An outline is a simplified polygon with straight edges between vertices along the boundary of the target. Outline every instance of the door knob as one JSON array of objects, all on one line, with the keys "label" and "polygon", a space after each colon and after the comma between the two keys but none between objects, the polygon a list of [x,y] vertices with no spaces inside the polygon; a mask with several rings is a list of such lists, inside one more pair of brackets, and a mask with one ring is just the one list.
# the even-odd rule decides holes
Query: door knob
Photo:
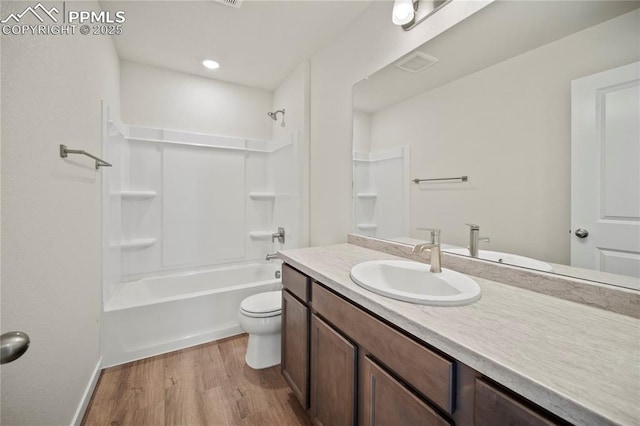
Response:
[{"label": "door knob", "polygon": [[0,364],[3,364],[11,362],[23,355],[28,349],[30,342],[29,336],[25,333],[18,331],[4,333],[0,337]]},{"label": "door knob", "polygon": [[575,231],[575,235],[579,238],[586,238],[589,234],[589,232],[585,229],[580,228]]}]

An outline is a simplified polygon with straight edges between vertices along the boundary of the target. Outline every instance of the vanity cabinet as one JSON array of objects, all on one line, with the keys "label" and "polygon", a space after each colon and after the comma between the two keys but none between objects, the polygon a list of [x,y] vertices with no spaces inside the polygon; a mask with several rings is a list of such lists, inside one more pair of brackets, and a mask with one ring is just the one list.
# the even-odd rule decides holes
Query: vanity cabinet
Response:
[{"label": "vanity cabinet", "polygon": [[282,298],[282,322],[281,345],[281,372],[298,400],[306,410],[309,406],[309,368],[310,364],[309,353],[309,324],[310,312],[308,306],[309,287],[310,285],[308,277],[283,263],[282,272],[282,281],[283,285]]},{"label": "vanity cabinet", "polygon": [[415,395],[368,356],[364,356],[361,363],[361,398],[360,425],[413,425],[448,426],[452,424],[440,415],[426,403]]},{"label": "vanity cabinet", "polygon": [[468,425],[483,426],[487,425],[542,426],[568,424],[562,420],[485,378],[477,372],[346,299],[285,264],[283,268],[283,280],[282,371],[287,381],[315,424],[329,426],[374,425],[425,425],[429,426]]},{"label": "vanity cabinet", "polygon": [[409,379],[412,386],[421,394],[435,403],[444,410],[451,413],[453,408],[453,361],[445,358],[390,327],[347,301],[318,284],[314,282],[312,286],[312,308],[314,312],[324,318],[344,334],[356,342],[363,352],[371,355],[390,370],[401,377]]},{"label": "vanity cabinet", "polygon": [[342,336],[314,313],[311,320],[311,417],[315,425],[334,426],[349,426],[355,424],[356,414],[356,346]]},{"label": "vanity cabinet", "polygon": [[476,379],[475,384],[476,401],[475,408],[475,426],[494,426],[498,420],[501,425],[544,426],[548,426],[556,424],[518,400],[494,386],[481,379]]}]

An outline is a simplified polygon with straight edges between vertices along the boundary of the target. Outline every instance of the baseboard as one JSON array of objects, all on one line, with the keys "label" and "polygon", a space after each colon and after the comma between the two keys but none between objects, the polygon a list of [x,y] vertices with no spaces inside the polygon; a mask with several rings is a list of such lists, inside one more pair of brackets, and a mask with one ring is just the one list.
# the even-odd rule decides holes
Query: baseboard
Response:
[{"label": "baseboard", "polygon": [[235,320],[230,326],[219,329],[204,332],[187,338],[172,340],[162,343],[150,346],[146,346],[128,351],[124,351],[122,347],[118,347],[110,341],[107,344],[117,349],[117,351],[105,352],[102,368],[109,368],[127,363],[136,361],[184,349],[206,343],[241,334],[244,332]]},{"label": "baseboard", "polygon": [[78,407],[71,423],[71,426],[80,426],[85,414],[92,396],[101,372],[102,368],[102,357],[100,357],[98,361]]}]

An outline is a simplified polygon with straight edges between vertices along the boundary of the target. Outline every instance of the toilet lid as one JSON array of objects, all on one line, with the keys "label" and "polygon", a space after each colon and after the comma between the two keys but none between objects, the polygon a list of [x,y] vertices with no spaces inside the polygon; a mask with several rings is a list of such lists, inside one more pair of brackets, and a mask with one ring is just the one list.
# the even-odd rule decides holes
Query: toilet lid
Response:
[{"label": "toilet lid", "polygon": [[272,291],[257,294],[248,297],[243,300],[240,307],[242,311],[251,314],[275,314],[281,312],[281,299],[282,295],[281,291]]}]

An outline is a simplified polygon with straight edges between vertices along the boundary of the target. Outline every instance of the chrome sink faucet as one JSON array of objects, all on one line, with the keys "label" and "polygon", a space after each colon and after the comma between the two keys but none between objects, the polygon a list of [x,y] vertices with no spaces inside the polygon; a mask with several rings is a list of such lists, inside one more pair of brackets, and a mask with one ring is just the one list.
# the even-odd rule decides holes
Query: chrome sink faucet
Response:
[{"label": "chrome sink faucet", "polygon": [[425,230],[430,232],[431,241],[427,243],[418,244],[414,246],[413,253],[421,253],[427,249],[431,250],[430,251],[430,272],[435,273],[442,273],[441,263],[440,229],[418,228],[418,230]]},{"label": "chrome sink faucet", "polygon": [[490,242],[490,238],[486,237],[480,237],[479,233],[480,229],[479,225],[466,223],[466,225],[470,227],[470,231],[469,246],[468,248],[471,256],[474,257],[478,257],[479,245],[480,241]]}]

